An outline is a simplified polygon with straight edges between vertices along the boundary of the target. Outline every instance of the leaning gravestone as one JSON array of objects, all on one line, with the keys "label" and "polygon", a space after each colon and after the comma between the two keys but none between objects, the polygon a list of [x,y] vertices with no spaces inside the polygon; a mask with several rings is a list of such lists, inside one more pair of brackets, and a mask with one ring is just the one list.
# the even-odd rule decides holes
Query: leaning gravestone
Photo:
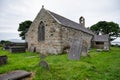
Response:
[{"label": "leaning gravestone", "polygon": [[73,38],[72,43],[70,47],[70,50],[68,56],[69,59],[72,60],[79,60],[80,58],[80,57],[82,50],[83,40],[81,39],[74,39]]}]

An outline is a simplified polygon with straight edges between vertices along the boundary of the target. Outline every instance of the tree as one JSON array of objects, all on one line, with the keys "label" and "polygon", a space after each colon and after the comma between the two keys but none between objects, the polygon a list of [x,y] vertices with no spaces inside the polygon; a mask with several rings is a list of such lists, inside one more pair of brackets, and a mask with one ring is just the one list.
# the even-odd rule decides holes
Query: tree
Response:
[{"label": "tree", "polygon": [[32,23],[32,21],[28,20],[27,21],[21,22],[19,25],[18,31],[22,32],[18,35],[23,39],[25,39],[25,34],[28,30],[30,26]]},{"label": "tree", "polygon": [[12,43],[10,41],[6,40],[1,40],[0,43],[0,44],[4,45],[2,44]]},{"label": "tree", "polygon": [[90,29],[91,30],[96,34],[98,35],[100,33],[105,34],[109,34],[110,38],[112,35],[112,37],[116,37],[116,39],[119,35],[120,37],[120,28],[118,24],[113,22],[101,21],[99,21],[99,22],[91,26]]}]

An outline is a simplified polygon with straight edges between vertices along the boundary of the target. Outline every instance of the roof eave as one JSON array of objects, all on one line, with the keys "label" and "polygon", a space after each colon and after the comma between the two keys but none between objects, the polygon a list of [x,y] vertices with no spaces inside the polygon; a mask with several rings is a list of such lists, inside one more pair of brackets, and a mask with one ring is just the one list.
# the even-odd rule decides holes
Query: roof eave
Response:
[{"label": "roof eave", "polygon": [[50,14],[55,21],[60,24],[63,24],[58,20],[47,10],[46,10],[48,14]]},{"label": "roof eave", "polygon": [[[46,10],[48,14],[50,14],[55,21],[61,25],[65,26],[69,28],[75,29],[76,28],[73,28],[69,26],[64,25],[52,15],[49,11],[50,10]],[[82,30],[77,29],[75,30],[78,30],[86,33],[94,36],[94,33],[92,33],[86,32]]]},{"label": "roof eave", "polygon": [[[91,35],[94,36],[94,32],[93,34],[91,33],[86,32],[82,30],[76,29],[69,26],[65,26],[69,28],[70,28],[81,31],[83,32]],[[64,26],[66,25],[60,24]]]}]

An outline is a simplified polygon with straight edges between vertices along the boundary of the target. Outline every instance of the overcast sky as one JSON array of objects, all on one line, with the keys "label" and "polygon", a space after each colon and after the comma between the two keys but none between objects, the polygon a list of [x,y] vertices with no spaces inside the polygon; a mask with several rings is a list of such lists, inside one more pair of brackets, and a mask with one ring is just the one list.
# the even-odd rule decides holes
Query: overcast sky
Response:
[{"label": "overcast sky", "polygon": [[32,20],[32,22],[40,10],[43,4],[45,8],[51,11],[61,15],[76,22],[78,22],[80,16],[81,16],[85,17],[86,25],[86,27],[90,26],[98,22],[99,21],[112,21],[117,23],[120,24],[120,0],[0,0],[0,40],[16,39],[20,39],[19,34],[17,30],[19,26],[19,22],[20,23],[26,20]]}]

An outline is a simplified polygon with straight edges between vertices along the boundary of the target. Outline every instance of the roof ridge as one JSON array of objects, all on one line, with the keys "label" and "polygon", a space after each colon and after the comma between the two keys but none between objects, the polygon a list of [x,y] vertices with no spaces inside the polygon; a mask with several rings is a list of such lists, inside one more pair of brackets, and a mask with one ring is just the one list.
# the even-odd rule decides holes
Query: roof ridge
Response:
[{"label": "roof ridge", "polygon": [[56,21],[60,24],[65,26],[71,28],[83,31],[83,32],[94,35],[94,33],[86,28],[82,26],[78,23],[65,17],[55,13],[51,11],[47,10],[44,8]]},{"label": "roof ridge", "polygon": [[60,15],[49,10],[46,10],[53,13],[57,15],[66,19],[75,23],[80,24],[72,20]]}]

